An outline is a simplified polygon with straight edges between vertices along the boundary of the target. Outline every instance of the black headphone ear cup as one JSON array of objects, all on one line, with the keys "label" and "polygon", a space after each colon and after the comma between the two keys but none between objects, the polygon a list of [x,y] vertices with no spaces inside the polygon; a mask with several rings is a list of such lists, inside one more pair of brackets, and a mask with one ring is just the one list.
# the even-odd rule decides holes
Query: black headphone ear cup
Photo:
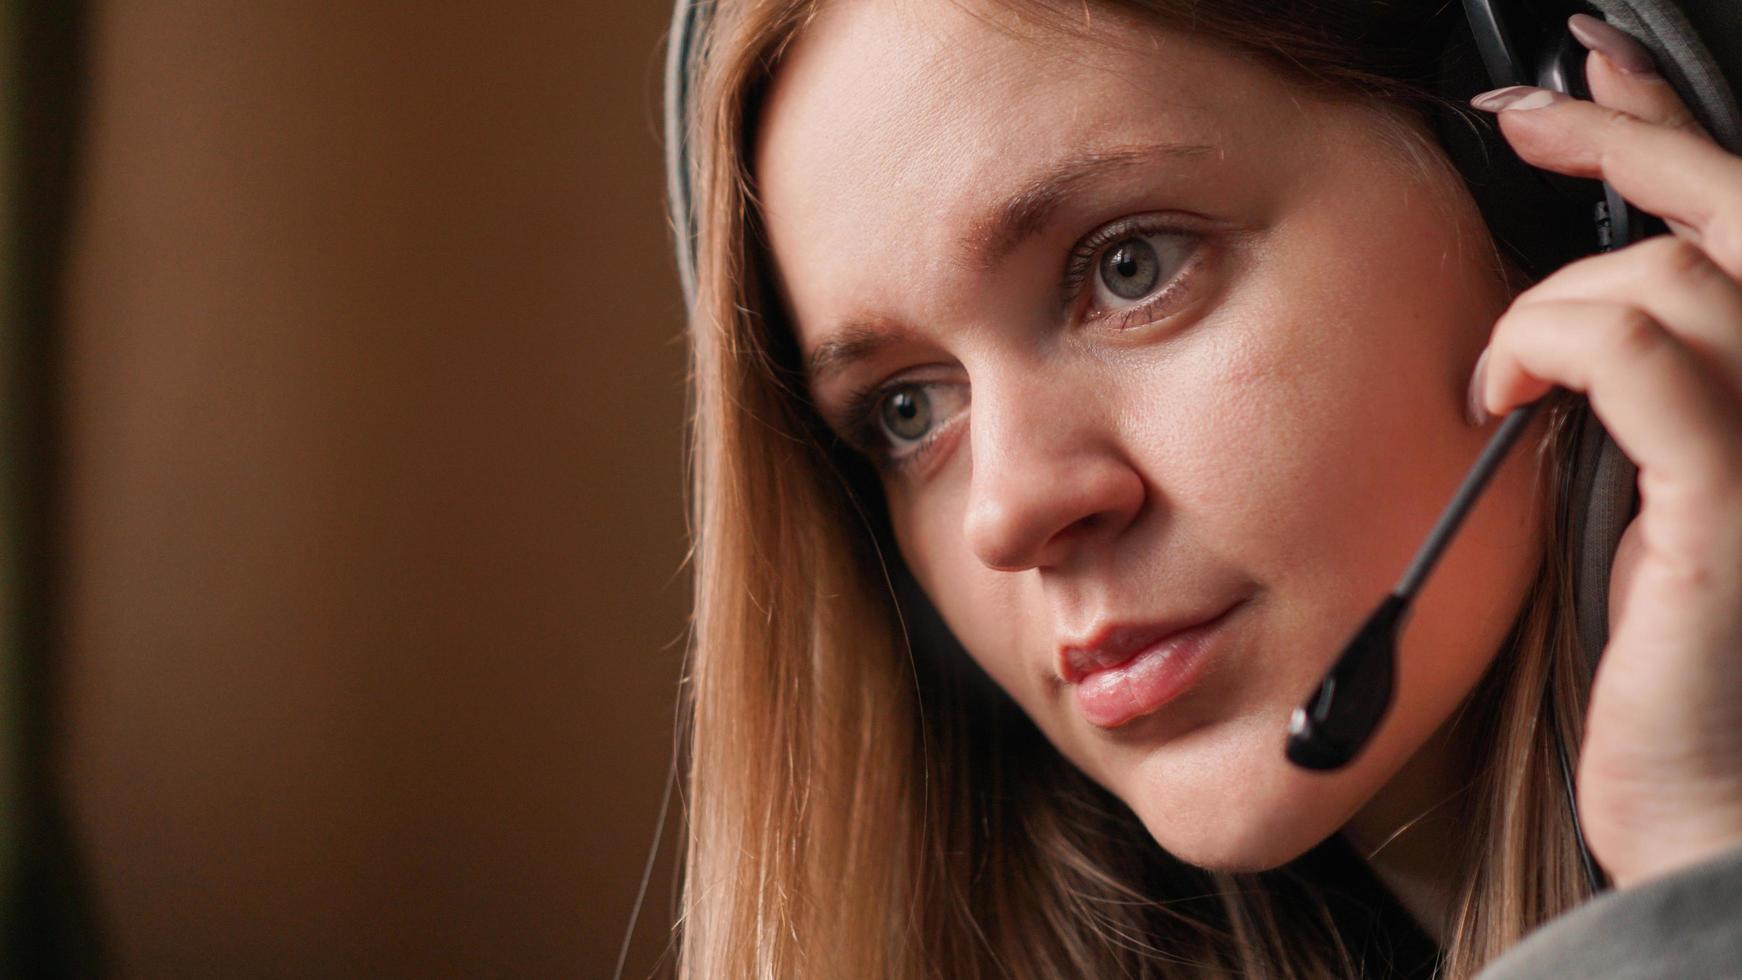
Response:
[{"label": "black headphone ear cup", "polygon": [[1566,179],[1556,182],[1518,157],[1500,133],[1493,116],[1467,107],[1470,97],[1493,87],[1468,24],[1460,18],[1450,23],[1437,62],[1435,93],[1442,100],[1432,106],[1432,121],[1441,144],[1465,184],[1497,246],[1534,282],[1571,261],[1598,250],[1594,208],[1602,198],[1601,185],[1595,181]]}]

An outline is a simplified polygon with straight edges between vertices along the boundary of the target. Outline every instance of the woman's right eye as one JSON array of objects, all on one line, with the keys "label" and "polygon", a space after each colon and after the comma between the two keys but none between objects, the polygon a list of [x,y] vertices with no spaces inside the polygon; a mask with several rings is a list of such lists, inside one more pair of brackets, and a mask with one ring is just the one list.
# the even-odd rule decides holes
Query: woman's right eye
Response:
[{"label": "woman's right eye", "polygon": [[966,386],[956,382],[915,382],[896,385],[885,390],[874,407],[878,438],[884,447],[882,455],[891,462],[901,462],[922,454],[939,431],[953,421],[967,403]]},{"label": "woman's right eye", "polygon": [[922,387],[900,388],[885,396],[881,404],[880,416],[885,432],[891,439],[901,441],[915,441],[921,438],[929,431],[931,424],[930,398]]}]

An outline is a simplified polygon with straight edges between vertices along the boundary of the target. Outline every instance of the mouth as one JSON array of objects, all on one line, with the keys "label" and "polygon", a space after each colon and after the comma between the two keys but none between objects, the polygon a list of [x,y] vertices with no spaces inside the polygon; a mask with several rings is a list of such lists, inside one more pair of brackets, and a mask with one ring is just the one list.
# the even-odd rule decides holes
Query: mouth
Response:
[{"label": "mouth", "polygon": [[1114,624],[1100,630],[1089,643],[1060,647],[1060,675],[1069,683],[1080,713],[1092,724],[1103,729],[1117,728],[1156,711],[1186,692],[1199,678],[1223,626],[1240,601],[1208,617],[1190,617],[1151,624]]}]

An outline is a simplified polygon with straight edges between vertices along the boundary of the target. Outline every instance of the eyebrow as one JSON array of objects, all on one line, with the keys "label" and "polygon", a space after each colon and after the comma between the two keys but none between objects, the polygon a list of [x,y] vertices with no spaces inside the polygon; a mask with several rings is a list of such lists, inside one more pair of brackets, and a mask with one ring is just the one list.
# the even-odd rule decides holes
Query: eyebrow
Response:
[{"label": "eyebrow", "polygon": [[[1025,240],[1041,232],[1063,204],[1084,185],[1110,174],[1166,160],[1198,158],[1218,151],[1206,144],[1160,142],[1122,145],[1085,150],[1046,165],[1019,181],[1015,192],[970,224],[968,232],[957,242],[958,255],[968,256],[984,269],[994,266]],[[877,316],[849,320],[816,347],[807,359],[807,375],[813,385],[896,343],[904,328]]]},{"label": "eyebrow", "polygon": [[851,320],[818,345],[807,358],[807,376],[813,384],[845,369],[853,363],[870,357],[885,348],[894,344],[905,331],[898,325],[880,318],[862,318]]},{"label": "eyebrow", "polygon": [[1215,153],[1215,148],[1204,144],[1164,142],[1090,149],[1048,165],[1020,181],[1017,191],[976,221],[958,243],[959,254],[972,257],[985,269],[994,266],[1024,241],[1042,231],[1063,203],[1083,185],[1116,172],[1166,160],[1195,158]]}]

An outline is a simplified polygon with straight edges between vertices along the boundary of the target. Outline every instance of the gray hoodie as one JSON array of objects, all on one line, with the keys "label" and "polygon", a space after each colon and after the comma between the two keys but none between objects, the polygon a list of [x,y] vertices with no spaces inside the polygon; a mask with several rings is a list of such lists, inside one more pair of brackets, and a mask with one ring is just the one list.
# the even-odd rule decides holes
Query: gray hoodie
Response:
[{"label": "gray hoodie", "polygon": [[1485,969],[1477,980],[1539,980],[1543,978],[1589,978],[1593,980],[1622,980],[1626,978],[1742,978],[1742,849],[1737,849],[1700,865],[1623,890],[1608,891],[1543,925]]}]

